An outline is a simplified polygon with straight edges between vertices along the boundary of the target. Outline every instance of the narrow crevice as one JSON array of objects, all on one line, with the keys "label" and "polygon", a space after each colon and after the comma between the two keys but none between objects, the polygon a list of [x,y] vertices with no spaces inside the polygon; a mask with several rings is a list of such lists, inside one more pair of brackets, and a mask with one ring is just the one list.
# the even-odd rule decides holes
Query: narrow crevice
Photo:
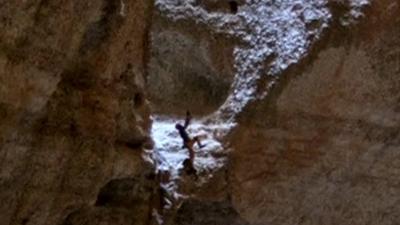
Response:
[{"label": "narrow crevice", "polygon": [[84,34],[83,37],[80,48],[80,53],[83,54],[89,51],[94,49],[98,49],[100,45],[106,41],[111,35],[111,29],[119,29],[120,23],[114,22],[120,17],[118,11],[120,1],[110,1],[104,0],[103,4],[102,15],[100,19],[96,21],[89,25]]},{"label": "narrow crevice", "polygon": [[236,14],[238,11],[238,3],[235,1],[229,1],[228,3],[230,8],[230,12],[233,14]]},{"label": "narrow crevice", "polygon": [[151,31],[153,26],[154,16],[154,7],[155,1],[149,1],[151,2],[148,8],[146,8],[146,15],[148,15],[145,20],[146,24],[144,34],[143,42],[143,46],[145,50],[142,55],[142,59],[144,67],[143,68],[143,76],[146,84],[148,79],[149,71],[149,63],[151,56]]}]

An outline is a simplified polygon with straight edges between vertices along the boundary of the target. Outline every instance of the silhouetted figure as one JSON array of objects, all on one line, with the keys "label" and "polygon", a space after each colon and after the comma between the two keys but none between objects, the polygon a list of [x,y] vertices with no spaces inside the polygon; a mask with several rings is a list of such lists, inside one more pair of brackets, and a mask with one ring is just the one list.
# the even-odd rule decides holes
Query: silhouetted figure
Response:
[{"label": "silhouetted figure", "polygon": [[193,146],[196,142],[199,148],[201,148],[205,146],[201,144],[200,140],[201,139],[197,136],[193,138],[190,138],[186,130],[187,127],[189,126],[191,118],[191,115],[189,111],[187,111],[186,116],[185,122],[183,126],[180,124],[179,123],[175,125],[175,127],[178,131],[183,141],[183,148],[187,148],[189,152],[190,167],[195,171],[193,166],[194,158],[194,151]]}]

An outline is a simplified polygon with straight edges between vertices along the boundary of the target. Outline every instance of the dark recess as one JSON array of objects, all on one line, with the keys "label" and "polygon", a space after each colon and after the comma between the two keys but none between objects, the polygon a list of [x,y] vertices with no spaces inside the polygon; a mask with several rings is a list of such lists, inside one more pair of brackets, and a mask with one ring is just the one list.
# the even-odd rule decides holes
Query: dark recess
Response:
[{"label": "dark recess", "polygon": [[229,1],[229,3],[228,1],[231,13],[236,14],[238,11],[238,3],[235,1]]},{"label": "dark recess", "polygon": [[138,108],[139,107],[143,105],[145,101],[144,95],[143,94],[138,92],[139,93],[135,93],[134,98],[134,106]]}]

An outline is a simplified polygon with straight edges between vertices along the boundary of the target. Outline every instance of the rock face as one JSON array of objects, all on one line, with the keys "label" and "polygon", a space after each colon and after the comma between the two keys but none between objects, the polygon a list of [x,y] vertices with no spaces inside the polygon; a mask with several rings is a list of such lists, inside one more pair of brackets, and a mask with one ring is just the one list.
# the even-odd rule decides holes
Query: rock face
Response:
[{"label": "rock face", "polygon": [[[400,219],[399,192],[400,132],[400,2],[389,0],[372,1],[360,19],[361,7],[366,1],[350,0],[276,1],[158,0],[154,16],[152,1],[144,0],[131,1],[25,0],[0,4],[0,225],[76,225],[80,224],[139,225],[156,224],[151,215],[164,217],[164,225],[217,225],[369,224],[397,224]],[[211,157],[229,157],[225,167],[212,174],[200,173],[197,182],[195,177],[183,178],[177,192],[187,194],[172,204],[174,208],[163,208],[173,199],[158,182],[166,184],[171,178],[153,174],[154,168],[142,158],[143,148],[152,148],[150,137],[150,108],[145,89],[149,92],[155,112],[159,113],[171,120],[164,139],[169,146],[181,146],[178,134],[169,135],[176,115],[190,109],[197,114],[206,115],[217,110],[220,114],[209,119],[214,126],[222,126],[226,117],[238,123],[225,141],[226,149]],[[206,157],[197,157],[197,163],[207,163]],[[207,146],[195,154],[206,154]],[[219,133],[209,127],[208,132]]]},{"label": "rock face", "polygon": [[[280,78],[271,77],[263,82],[257,81],[257,87],[274,80],[264,98],[253,101],[237,114],[238,124],[227,141],[231,150],[225,174],[196,192],[196,196],[184,203],[177,213],[173,224],[250,224],[255,225],[316,224],[397,224],[400,217],[399,194],[400,126],[400,19],[396,17],[400,12],[400,1],[373,1],[361,11],[361,6],[367,1],[328,1],[326,10],[319,10],[332,18],[325,20],[311,13],[304,13],[302,18],[293,23],[298,25],[310,18],[305,24],[306,30],[327,27],[313,45],[303,44],[306,54],[298,61],[291,61],[293,56],[302,55],[296,49],[288,54],[284,50],[299,42],[288,39],[277,46],[275,40],[266,43],[277,53],[260,63],[266,69],[275,68]],[[194,40],[193,34],[195,29],[211,28],[219,34],[234,23],[225,22],[230,18],[217,13],[236,14],[225,1],[159,1],[159,7],[169,20],[153,31],[156,35],[154,60],[165,60],[166,67],[154,62],[154,77],[165,77],[172,86],[183,82],[176,67],[167,64],[172,57],[173,65],[185,59],[184,68],[195,67],[205,60],[181,51],[175,51],[160,44],[164,42],[176,49],[184,46],[197,47],[192,52],[197,55],[202,42]],[[297,1],[302,2],[290,8],[291,12],[301,11],[303,2],[325,2],[321,1]],[[189,106],[196,108],[190,97],[188,101],[176,103],[179,108]],[[272,64],[280,58],[287,63],[281,71],[280,64]],[[206,107],[215,108],[218,102],[204,102]],[[164,96],[168,102],[171,94],[155,96],[161,102]],[[291,5],[290,1],[269,1],[270,5],[284,2]],[[311,33],[305,43],[309,42],[317,32]],[[174,114],[174,111],[161,107],[162,111]],[[257,22],[247,28],[257,30]],[[256,39],[255,46],[265,40]],[[198,28],[183,25],[194,23]],[[220,19],[225,26],[217,26]],[[172,45],[170,40],[181,40]],[[195,91],[187,96],[198,96]],[[284,55],[275,51],[283,49]],[[210,60],[207,65],[212,65],[215,60]],[[163,68],[173,68],[166,73]],[[216,35],[210,31],[204,35]],[[195,75],[183,79],[195,79]]]},{"label": "rock face", "polygon": [[229,88],[232,82],[234,73],[233,62],[233,48],[235,44],[234,40],[230,39],[225,35],[213,35],[211,30],[204,26],[199,26],[190,21],[172,23],[164,18],[156,11],[154,15],[151,33],[151,51],[149,65],[149,75],[147,79],[147,84],[149,94],[153,104],[155,113],[166,114],[183,114],[187,108],[197,114],[201,114],[205,115],[214,111],[223,103],[229,92]]},{"label": "rock face", "polygon": [[234,210],[229,202],[209,201],[205,202],[192,200],[186,202],[182,205],[177,213],[177,216],[175,220],[175,225],[212,225],[216,224],[221,225],[247,225],[247,223],[241,219],[237,212]]},{"label": "rock face", "polygon": [[[240,125],[233,135],[232,144],[235,149],[231,156],[231,163],[229,169],[230,191],[234,207],[249,223],[259,225],[276,224],[396,224],[400,217],[399,197],[400,123],[400,20],[396,17],[400,11],[399,1],[375,1],[367,10],[363,23],[348,28],[336,25],[301,63],[289,69],[264,101],[252,104],[241,116]],[[334,23],[338,21],[338,15],[334,15]]]},{"label": "rock face", "polygon": [[[152,176],[152,167],[144,162],[141,157],[142,147],[147,145],[150,124],[148,103],[144,94],[144,79],[147,56],[147,39],[152,9],[152,1],[106,1],[102,0],[84,1],[63,1],[30,0],[26,1],[11,1],[0,3],[0,172],[0,224],[21,224],[25,225],[42,224],[146,224],[150,217],[150,203]],[[112,201],[114,193],[129,192],[128,204],[118,204]],[[97,199],[104,195],[108,197],[103,201]]]}]

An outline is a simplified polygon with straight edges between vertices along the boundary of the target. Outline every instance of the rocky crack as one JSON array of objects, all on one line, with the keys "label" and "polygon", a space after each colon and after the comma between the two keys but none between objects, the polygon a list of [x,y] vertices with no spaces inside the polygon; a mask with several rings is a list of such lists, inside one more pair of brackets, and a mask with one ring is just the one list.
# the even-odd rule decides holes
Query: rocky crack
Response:
[{"label": "rocky crack", "polygon": [[154,212],[156,217],[161,219],[161,215],[170,213],[169,211],[178,209],[183,200],[190,197],[191,193],[182,186],[192,185],[196,186],[195,188],[201,187],[204,184],[212,177],[214,172],[221,168],[224,165],[226,152],[220,139],[235,125],[232,123],[208,123],[204,120],[193,120],[187,130],[191,137],[197,136],[201,136],[201,142],[206,146],[201,149],[195,148],[195,153],[194,166],[197,171],[198,178],[187,176],[183,170],[183,161],[189,157],[187,149],[182,148],[182,140],[175,128],[175,124],[182,121],[177,119],[161,117],[155,117],[153,122],[152,131],[152,137],[155,143],[154,149],[147,151],[144,156],[146,160],[152,162],[156,167],[161,190],[163,196],[161,200],[163,205],[159,212]]}]

